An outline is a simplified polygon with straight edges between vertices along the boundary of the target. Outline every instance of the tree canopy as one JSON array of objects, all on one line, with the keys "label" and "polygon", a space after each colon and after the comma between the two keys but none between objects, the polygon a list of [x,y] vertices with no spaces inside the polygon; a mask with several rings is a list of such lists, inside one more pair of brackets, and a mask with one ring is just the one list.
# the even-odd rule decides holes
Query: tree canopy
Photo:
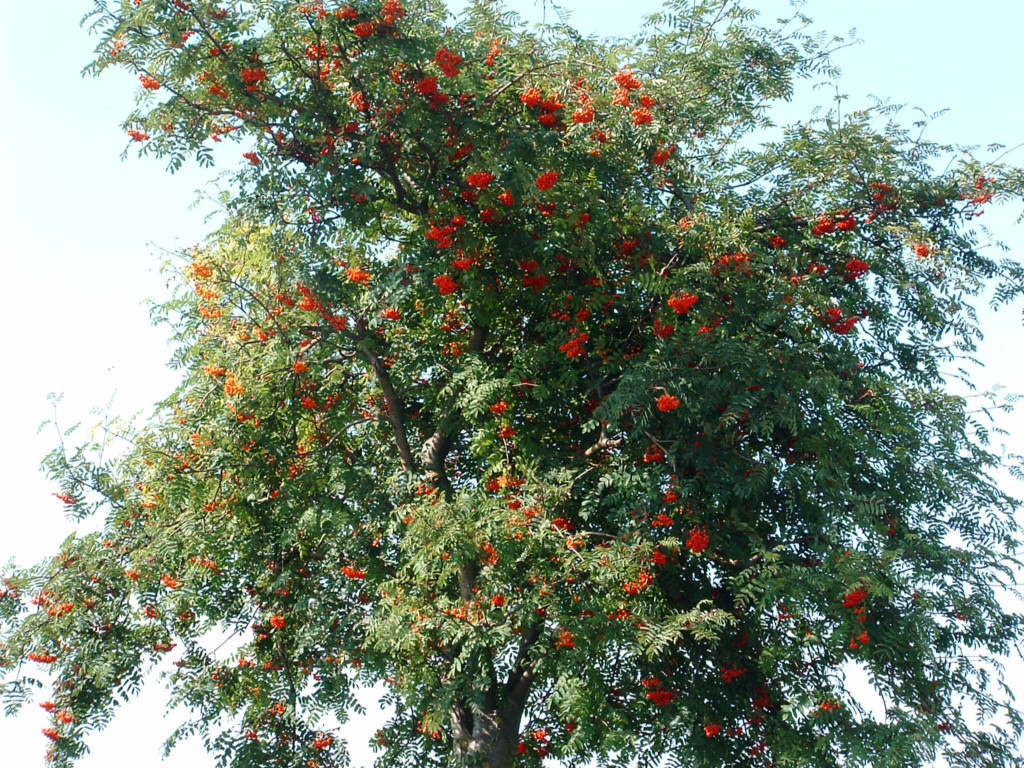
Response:
[{"label": "tree canopy", "polygon": [[[101,37],[91,72],[124,67],[139,75],[140,104],[124,123],[131,145],[180,165],[213,162],[215,145],[238,145],[225,225],[181,260],[177,293],[157,314],[174,328],[182,383],[149,422],[122,433],[131,447],[112,460],[91,444],[58,448],[47,463],[72,516],[103,520],[101,532],[71,537],[51,561],[5,575],[0,592],[0,669],[9,709],[49,688],[49,760],[66,767],[161,660],[172,658],[171,698],[193,712],[170,741],[198,732],[225,766],[332,768],[348,761],[336,727],[355,706],[358,687],[383,682],[392,717],[373,737],[381,765],[538,766],[549,755],[567,765],[778,766],[1016,766],[1022,719],[996,678],[1000,661],[1022,638],[1021,617],[1001,604],[997,591],[1016,577],[1017,505],[991,477],[1002,461],[965,399],[945,391],[944,374],[972,353],[979,331],[973,302],[987,290],[1003,305],[1024,290],[1024,268],[983,254],[973,222],[983,207],[1024,193],[1020,169],[952,154],[889,120],[884,109],[825,114],[771,133],[770,108],[802,78],[830,74],[828,42],[805,22],[767,28],[732,0],[670,0],[632,40],[588,39],[561,22],[529,30],[498,2],[474,0],[454,24],[441,1],[290,2],[283,0],[97,0],[88,21]],[[848,682],[858,669],[883,707],[867,707]]]}]

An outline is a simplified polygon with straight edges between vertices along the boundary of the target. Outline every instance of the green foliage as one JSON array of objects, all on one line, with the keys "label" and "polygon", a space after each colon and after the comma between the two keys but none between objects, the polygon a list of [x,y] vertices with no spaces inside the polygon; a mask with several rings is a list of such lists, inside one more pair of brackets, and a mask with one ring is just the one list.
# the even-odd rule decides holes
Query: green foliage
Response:
[{"label": "green foliage", "polygon": [[[1011,500],[991,478],[1001,462],[965,401],[942,390],[944,372],[971,352],[978,332],[971,301],[992,284],[999,304],[1021,293],[1021,265],[981,255],[971,223],[982,205],[1022,195],[1022,171],[963,158],[937,174],[931,164],[950,149],[920,141],[875,110],[809,120],[758,146],[772,100],[790,98],[796,78],[831,73],[826,39],[755,26],[752,14],[729,3],[673,0],[631,42],[586,39],[562,23],[530,31],[494,1],[476,0],[454,26],[439,2],[324,4],[262,0],[99,2],[88,19],[101,38],[92,72],[123,66],[141,75],[140,104],[124,124],[135,143],[177,168],[189,157],[212,163],[214,142],[242,145],[227,224],[182,260],[176,297],[156,310],[175,330],[182,384],[147,425],[124,432],[132,448],[111,460],[90,445],[54,451],[47,464],[76,518],[101,517],[102,533],[68,539],[55,559],[6,577],[0,599],[5,702],[16,710],[39,684],[52,688],[52,762],[69,764],[162,659],[172,658],[171,696],[193,713],[168,743],[198,733],[224,766],[338,766],[348,759],[335,727],[357,708],[358,687],[386,683],[393,717],[374,738],[381,765],[537,766],[549,754],[569,765],[772,766],[918,766],[941,755],[954,766],[1015,766],[1022,720],[991,672],[1021,638],[1021,618],[1000,606],[997,589],[1014,579],[1018,534]],[[884,703],[884,713],[860,705],[848,682],[857,673]]]}]

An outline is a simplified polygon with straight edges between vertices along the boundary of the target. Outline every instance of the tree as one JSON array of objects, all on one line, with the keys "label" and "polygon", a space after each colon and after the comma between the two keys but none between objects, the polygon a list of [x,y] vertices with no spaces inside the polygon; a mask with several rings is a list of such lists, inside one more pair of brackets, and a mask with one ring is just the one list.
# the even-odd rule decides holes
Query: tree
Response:
[{"label": "tree", "polygon": [[[102,36],[94,71],[124,66],[138,73],[143,99],[124,125],[133,143],[179,168],[190,155],[211,163],[213,142],[242,144],[227,224],[188,255],[163,316],[176,330],[183,383],[152,422],[125,434],[132,447],[114,461],[90,445],[54,452],[48,463],[73,516],[103,518],[103,532],[69,539],[54,560],[6,577],[0,598],[7,703],[21,705],[39,682],[52,687],[52,762],[67,766],[160,659],[173,656],[172,695],[195,713],[174,738],[198,731],[230,766],[338,766],[346,757],[330,719],[344,719],[359,684],[384,681],[395,716],[376,737],[383,764],[537,765],[549,754],[567,763],[718,765],[922,765],[941,752],[952,766],[1015,765],[1022,720],[989,675],[1022,634],[1020,617],[1000,606],[995,588],[1015,577],[1015,503],[989,477],[1000,461],[966,402],[943,391],[943,371],[971,353],[978,332],[970,300],[993,283],[998,304],[1020,293],[1024,270],[980,254],[972,217],[990,201],[1021,196],[1024,173],[964,156],[940,173],[931,164],[950,149],[923,142],[871,111],[812,119],[758,145],[770,101],[790,96],[795,79],[829,71],[827,43],[807,33],[761,29],[734,3],[674,1],[631,43],[584,39],[561,23],[530,34],[496,3],[478,0],[452,29],[442,3],[136,0],[97,4],[91,21]],[[863,668],[886,711],[859,707],[844,672]]]}]

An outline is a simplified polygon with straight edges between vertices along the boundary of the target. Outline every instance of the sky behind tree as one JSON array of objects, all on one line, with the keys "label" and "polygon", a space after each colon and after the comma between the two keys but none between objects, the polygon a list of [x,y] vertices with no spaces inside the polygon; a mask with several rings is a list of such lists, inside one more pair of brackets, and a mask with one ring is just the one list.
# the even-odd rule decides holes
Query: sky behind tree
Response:
[{"label": "sky behind tree", "polygon": [[[64,0],[57,4],[12,3],[5,13],[0,92],[7,119],[0,122],[0,234],[0,248],[9,279],[1,311],[8,411],[0,467],[7,497],[0,511],[0,565],[13,556],[23,565],[53,553],[71,529],[37,464],[58,438],[52,426],[37,433],[39,423],[55,416],[47,392],[66,393],[56,412],[61,426],[95,423],[94,407],[122,416],[149,409],[173,389],[177,376],[164,365],[170,356],[165,329],[151,327],[143,299],[166,297],[166,280],[158,268],[175,251],[197,242],[214,226],[204,218],[217,212],[208,182],[240,158],[246,146],[227,145],[219,168],[189,166],[171,177],[159,159],[119,158],[128,141],[120,126],[139,86],[128,73],[110,73],[97,81],[78,74],[91,57],[93,39],[77,25],[90,0]],[[844,72],[838,84],[802,88],[793,103],[779,108],[779,122],[807,119],[815,104],[828,108],[838,90],[844,111],[872,104],[872,98],[922,107],[923,113],[904,108],[898,119],[906,126],[946,107],[949,111],[923,128],[930,139],[978,146],[982,159],[996,158],[983,149],[989,143],[1024,143],[1024,104],[1012,96],[1024,58],[1017,36],[1024,25],[1024,3],[995,0],[969,8],[951,0],[861,0],[856,3],[810,0],[802,7],[820,29],[847,37],[852,27],[864,42],[840,49],[834,58]],[[162,717],[162,690],[154,684],[92,743],[93,751],[82,767],[124,768],[157,763],[161,744],[176,722]],[[982,312],[986,339],[978,354],[986,368],[972,370],[971,379],[981,392],[998,384],[1020,391],[1021,306],[997,313]],[[660,8],[658,0],[566,0],[572,23],[585,33],[627,35],[638,29],[643,16]],[[3,763],[21,768],[43,765],[45,712],[33,710],[0,722]],[[1024,260],[1024,226],[1013,222],[1021,210],[992,210],[979,220]],[[195,744],[185,744],[164,763],[169,768],[212,768],[214,761]],[[1000,417],[1009,450],[1024,454],[1024,418],[1020,413]],[[765,22],[793,13],[785,0],[747,0]],[[360,749],[376,718],[372,716],[351,731],[355,765],[367,765],[369,752]],[[554,11],[530,0],[512,0],[508,5],[530,19],[554,21]],[[1024,146],[1006,158],[1024,164]],[[195,207],[198,189],[206,195]]]}]

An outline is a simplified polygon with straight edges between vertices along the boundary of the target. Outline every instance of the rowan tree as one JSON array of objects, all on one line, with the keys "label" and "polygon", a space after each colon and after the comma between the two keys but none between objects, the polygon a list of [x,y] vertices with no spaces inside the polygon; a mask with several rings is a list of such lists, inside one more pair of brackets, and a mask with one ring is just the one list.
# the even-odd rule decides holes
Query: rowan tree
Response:
[{"label": "rowan tree", "polygon": [[[360,686],[386,683],[390,721],[373,737],[381,765],[539,766],[548,755],[566,765],[821,766],[1016,766],[1022,718],[991,676],[1022,635],[1021,617],[999,603],[1016,563],[1015,503],[991,477],[1002,461],[965,399],[946,392],[943,376],[972,352],[978,332],[973,302],[987,289],[1003,304],[1022,291],[1024,269],[981,252],[973,218],[990,202],[1021,197],[1022,171],[959,154],[941,171],[935,162],[954,151],[907,132],[878,109],[821,115],[766,138],[772,102],[789,98],[798,79],[830,73],[828,42],[799,23],[768,29],[731,0],[672,0],[629,42],[586,38],[562,23],[530,30],[495,1],[475,0],[455,24],[436,0],[317,2],[274,0],[99,0],[88,19],[100,40],[92,72],[125,67],[140,77],[140,103],[124,124],[132,145],[180,167],[187,159],[237,161],[224,227],[183,256],[176,293],[159,314],[174,328],[182,385],[147,423],[123,432],[131,447],[112,460],[89,444],[54,451],[47,464],[73,517],[102,521],[100,532],[70,537],[53,560],[6,576],[0,595],[5,698],[12,710],[48,687],[50,761],[66,767],[161,660],[172,659],[171,698],[194,713],[170,741],[198,732],[223,765],[326,768],[347,763],[339,732]],[[870,708],[848,681],[857,669],[884,706]]]}]

